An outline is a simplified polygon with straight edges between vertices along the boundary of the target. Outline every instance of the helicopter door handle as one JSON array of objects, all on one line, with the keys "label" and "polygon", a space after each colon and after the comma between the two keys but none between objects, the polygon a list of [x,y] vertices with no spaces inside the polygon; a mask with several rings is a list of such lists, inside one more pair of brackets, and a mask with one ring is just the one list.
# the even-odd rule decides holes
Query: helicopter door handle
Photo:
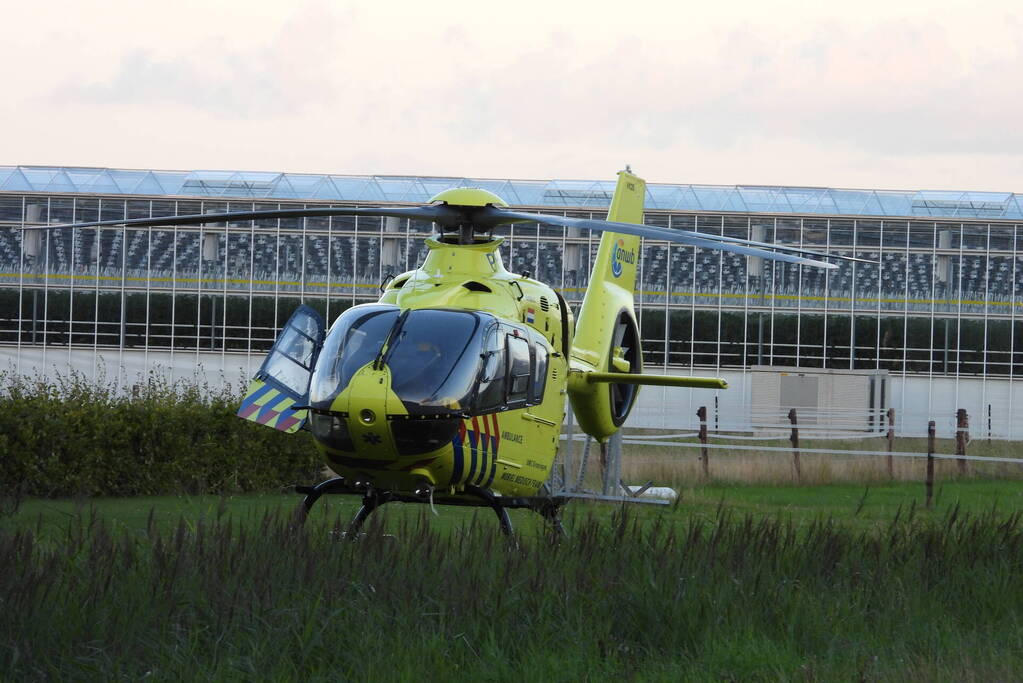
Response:
[{"label": "helicopter door handle", "polygon": [[522,300],[524,297],[524,293],[519,283],[518,282],[513,280],[511,284],[517,288],[519,293],[518,294],[517,300]]}]

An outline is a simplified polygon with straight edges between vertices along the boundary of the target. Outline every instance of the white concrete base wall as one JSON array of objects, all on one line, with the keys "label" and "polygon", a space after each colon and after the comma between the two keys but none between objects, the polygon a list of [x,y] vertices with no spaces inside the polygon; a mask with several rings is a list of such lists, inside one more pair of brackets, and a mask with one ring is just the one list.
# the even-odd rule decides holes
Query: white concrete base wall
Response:
[{"label": "white concrete base wall", "polygon": [[97,380],[109,385],[128,388],[150,376],[156,376],[171,382],[179,381],[204,383],[217,390],[226,386],[243,387],[263,362],[263,354],[243,354],[218,352],[109,350],[77,349],[0,347],[0,369],[28,376],[46,377],[52,379],[77,373],[90,380]]},{"label": "white concrete base wall", "polygon": [[[902,376],[892,374],[888,379],[887,406],[896,409],[896,432],[901,436],[927,436],[927,420],[935,420],[938,437],[951,438],[955,432],[955,415],[958,408],[965,408],[969,416],[971,437],[1004,439],[1023,440],[1023,381],[1003,378]],[[753,371],[723,370],[718,375],[730,383],[727,390],[683,389],[660,387],[643,387],[628,424],[634,427],[666,429],[681,432],[695,431],[700,425],[695,413],[700,406],[707,406],[709,427],[714,428],[716,415],[718,428],[725,431],[750,429],[754,424],[767,425],[764,419],[753,420]],[[690,372],[669,369],[668,374],[687,376]],[[862,411],[865,429],[868,417],[866,410],[858,406],[853,410]],[[783,427],[789,422],[780,415],[774,423]],[[700,376],[714,376],[713,370],[691,373]],[[777,372],[793,372],[794,368],[778,368]],[[814,369],[799,369],[810,375]],[[820,418],[817,424],[826,424],[826,419]],[[829,406],[839,410],[846,406]],[[989,428],[988,414],[989,406],[991,415]]]}]

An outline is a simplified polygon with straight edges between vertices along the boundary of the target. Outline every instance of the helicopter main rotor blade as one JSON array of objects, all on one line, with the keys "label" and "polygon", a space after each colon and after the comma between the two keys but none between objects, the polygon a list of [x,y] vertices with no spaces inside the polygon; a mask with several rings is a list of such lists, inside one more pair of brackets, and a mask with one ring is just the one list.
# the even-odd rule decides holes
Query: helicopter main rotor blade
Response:
[{"label": "helicopter main rotor blade", "polygon": [[[693,231],[670,229],[671,233],[687,235],[695,239],[706,240],[717,242],[726,242],[748,246],[800,254],[818,259],[833,258],[864,263],[873,265],[877,265],[877,261],[838,254],[827,254],[797,246],[750,240]],[[595,221],[591,219],[574,219],[562,217],[494,209],[487,217],[493,215],[498,218],[507,217],[514,213],[518,216],[515,221],[530,221],[555,224],[561,226],[570,227],[566,221],[588,221],[608,224],[608,229],[613,229],[618,232],[629,233],[628,226],[635,225],[610,221]],[[658,230],[669,230],[652,226],[642,226]],[[585,227],[575,223],[574,227]],[[601,229],[592,227],[586,229]],[[666,236],[661,239],[671,239]]]},{"label": "helicopter main rotor blade", "polygon": [[411,207],[337,207],[259,210],[128,219],[119,219],[48,225],[25,225],[24,230],[45,230],[123,226],[128,227],[164,227],[265,219],[347,216],[377,216],[428,220],[448,229],[464,225],[488,229],[507,223],[531,222],[596,231],[611,231],[685,244],[696,247],[730,252],[793,263],[834,269],[838,266],[818,259],[829,258],[874,263],[868,260],[836,254],[825,254],[793,246],[768,243],[696,232],[592,219],[581,219],[506,210],[489,205],[481,207],[455,206],[446,203]]},{"label": "helicopter main rotor blade", "polygon": [[445,226],[456,225],[464,219],[464,214],[457,209],[443,204],[413,207],[335,207],[242,211],[211,214],[199,214],[130,219],[120,219],[49,225],[26,225],[24,229],[43,229],[86,228],[115,226],[138,227],[155,227],[202,224],[220,222],[284,218],[296,218],[346,216],[379,216],[428,220]]},{"label": "helicopter main rotor blade", "polygon": [[824,253],[795,246],[750,240],[720,235],[690,231],[681,231],[708,240],[727,242],[763,248],[775,249],[823,258],[835,258],[878,266],[878,261],[856,257],[837,254]]},{"label": "helicopter main rotor blade", "polygon": [[831,269],[838,268],[834,264],[784,252],[808,253],[821,258],[828,258],[829,255],[798,249],[787,249],[782,245],[768,245],[773,248],[786,251],[772,251],[768,249],[746,246],[728,241],[717,241],[707,238],[711,236],[698,233],[651,226],[591,219],[579,219],[511,211],[489,207],[490,211],[478,213],[472,217],[481,222],[495,221],[495,224],[519,222],[536,222],[544,224],[598,231],[610,231],[685,244],[691,246],[714,250],[718,250],[792,263]]}]

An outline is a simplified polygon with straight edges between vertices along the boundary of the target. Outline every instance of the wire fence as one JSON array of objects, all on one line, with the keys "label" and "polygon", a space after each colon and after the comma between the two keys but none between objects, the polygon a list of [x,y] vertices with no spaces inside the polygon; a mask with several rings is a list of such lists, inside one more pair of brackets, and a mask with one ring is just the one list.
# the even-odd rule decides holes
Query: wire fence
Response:
[{"label": "wire fence", "polygon": [[[889,476],[895,477],[894,459],[926,459],[927,502],[929,506],[933,497],[934,461],[941,460],[957,462],[960,474],[968,474],[967,463],[997,463],[1003,465],[1023,465],[1023,455],[1015,458],[1015,453],[1003,454],[1006,446],[986,447],[989,454],[969,454],[970,436],[969,415],[965,409],[960,409],[951,417],[953,438],[941,440],[945,449],[951,440],[954,452],[940,452],[935,419],[926,420],[926,446],[924,450],[895,450],[896,438],[918,444],[922,440],[914,433],[899,435],[896,428],[898,423],[894,409],[887,410],[878,422],[878,428],[867,431],[850,432],[841,424],[827,423],[801,424],[799,410],[791,409],[787,414],[789,425],[775,424],[737,432],[709,432],[706,409],[702,407],[697,413],[700,418],[700,429],[696,432],[662,432],[657,433],[625,431],[600,449],[606,489],[618,483],[624,490],[629,490],[622,481],[607,482],[607,471],[621,473],[622,445],[699,450],[704,477],[710,478],[712,452],[727,454],[789,454],[792,458],[792,471],[797,481],[803,481],[801,457],[805,455],[857,458],[885,458]],[[589,435],[574,433],[570,423],[568,432],[561,436],[567,443],[586,442],[579,468],[585,470],[590,440]],[[816,445],[808,446],[801,443],[801,430],[809,442],[826,441],[844,441],[849,446],[832,448]],[[877,439],[887,440],[887,448],[856,447],[862,442],[875,443]],[[564,462],[572,463],[571,447]],[[787,446],[775,442],[789,441]]]},{"label": "wire fence", "polygon": [[[1012,463],[1023,465],[1023,457],[1017,458],[948,454],[906,451],[855,450],[849,449],[828,449],[800,447],[799,451],[804,454],[842,455],[847,456],[883,456],[924,458],[931,457],[938,459]],[[747,451],[759,453],[769,452],[792,453],[792,447],[757,445],[725,444],[641,439],[626,436],[622,442],[627,445],[663,446],[670,447],[719,449],[725,451]],[[577,442],[584,442],[590,437],[584,435],[574,435],[572,441]]]}]

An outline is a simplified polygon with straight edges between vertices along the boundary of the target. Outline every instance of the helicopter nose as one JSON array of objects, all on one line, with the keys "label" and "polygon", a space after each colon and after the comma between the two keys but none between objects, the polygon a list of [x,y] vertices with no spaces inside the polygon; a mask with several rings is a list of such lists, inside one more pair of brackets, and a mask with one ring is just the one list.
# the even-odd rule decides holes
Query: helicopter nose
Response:
[{"label": "helicopter nose", "polygon": [[354,451],[354,445],[352,441],[346,417],[343,413],[339,414],[330,412],[312,411],[310,415],[310,430],[317,441],[332,449],[348,452]]},{"label": "helicopter nose", "polygon": [[312,410],[310,416],[310,430],[317,441],[332,451],[342,451],[335,459],[339,464],[352,456],[377,460],[393,459],[396,452],[389,427],[388,415],[393,412],[404,413],[404,407],[390,389],[390,374],[388,369],[377,370],[369,363],[354,374],[347,386],[331,403],[328,409],[321,408]]},{"label": "helicopter nose", "polygon": [[362,457],[383,458],[388,459],[396,457],[396,451],[388,421],[388,415],[405,412],[400,400],[392,393],[390,371],[386,366],[377,370],[370,363],[354,375],[347,390],[348,416],[347,424],[356,452]]},{"label": "helicopter nose", "polygon": [[[410,425],[430,427],[433,421],[407,420],[408,412],[404,404],[391,388],[391,370],[387,366],[377,369],[370,362],[353,375],[346,388],[332,402],[330,412],[316,418],[333,437],[345,435],[344,449],[335,447],[314,428],[314,434],[319,442],[326,446],[328,459],[336,466],[349,469],[353,489],[364,492],[378,487],[397,488],[425,501],[430,500],[437,482],[430,469],[411,462],[409,467],[400,468],[401,457],[409,454],[401,449],[410,436],[400,428]],[[416,450],[410,455],[415,455],[424,451]]]}]

